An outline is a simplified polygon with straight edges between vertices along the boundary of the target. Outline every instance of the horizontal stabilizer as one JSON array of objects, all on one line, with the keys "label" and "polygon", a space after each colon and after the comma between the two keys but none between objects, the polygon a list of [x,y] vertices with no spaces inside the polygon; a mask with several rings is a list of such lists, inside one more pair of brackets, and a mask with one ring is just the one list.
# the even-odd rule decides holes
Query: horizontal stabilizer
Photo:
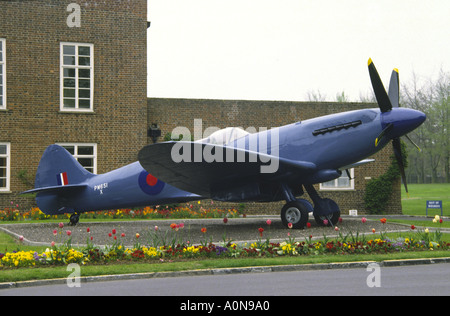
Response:
[{"label": "horizontal stabilizer", "polygon": [[72,185],[67,185],[55,186],[43,187],[30,190],[19,193],[22,195],[27,194],[35,194],[43,192],[51,193],[51,192],[55,193],[72,191],[76,190],[80,190],[85,188],[88,186],[85,184],[76,184]]}]

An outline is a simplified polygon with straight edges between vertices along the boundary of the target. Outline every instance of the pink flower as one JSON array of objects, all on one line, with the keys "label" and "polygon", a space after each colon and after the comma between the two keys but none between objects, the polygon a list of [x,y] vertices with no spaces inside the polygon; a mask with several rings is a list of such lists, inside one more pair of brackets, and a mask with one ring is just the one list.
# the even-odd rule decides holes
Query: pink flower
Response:
[{"label": "pink flower", "polygon": [[73,233],[69,230],[66,231],[67,236],[71,236],[71,233]]},{"label": "pink flower", "polygon": [[179,226],[179,228],[183,229],[184,227],[184,223],[180,223]]},{"label": "pink flower", "polygon": [[335,231],[339,231],[339,229],[336,225],[334,229]]},{"label": "pink flower", "polygon": [[[158,231],[159,229],[158,225],[157,227],[156,225],[154,228],[155,231]],[[138,234],[137,233],[137,235],[138,235]]]},{"label": "pink flower", "polygon": [[56,236],[57,234],[57,230],[55,230],[57,229],[53,230],[53,235]]},{"label": "pink flower", "polygon": [[24,238],[23,236],[19,236],[19,241],[22,242],[23,242]]},{"label": "pink flower", "polygon": [[292,223],[288,223],[288,228],[291,229],[293,228],[293,224]]},{"label": "pink flower", "polygon": [[266,222],[266,224],[270,226],[272,222],[269,218]]},{"label": "pink flower", "polygon": [[324,218],[323,223],[326,227],[328,225],[328,221],[329,220],[325,219]]},{"label": "pink flower", "polygon": [[55,246],[55,242],[53,240],[51,243],[51,247],[54,247]]},{"label": "pink flower", "polygon": [[64,225],[61,221],[59,224],[59,228],[61,228],[61,230],[64,226]]},{"label": "pink flower", "polygon": [[362,217],[361,220],[362,223],[366,223],[367,219],[364,217]]}]

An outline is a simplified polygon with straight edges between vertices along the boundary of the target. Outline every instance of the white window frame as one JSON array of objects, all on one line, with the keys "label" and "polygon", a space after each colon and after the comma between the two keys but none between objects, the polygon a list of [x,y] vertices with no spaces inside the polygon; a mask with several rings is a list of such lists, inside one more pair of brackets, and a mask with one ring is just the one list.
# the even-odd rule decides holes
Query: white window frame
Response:
[{"label": "white window frame", "polygon": [[[354,175],[354,168],[350,168],[352,169],[348,169],[348,170],[350,174],[350,179],[348,179],[348,177],[347,172],[343,171],[341,177],[338,178],[327,182],[325,182],[329,185],[325,185],[325,183],[320,183],[319,189],[322,191],[348,191],[355,190]],[[350,181],[348,186],[340,186],[339,183],[339,178],[346,178]],[[334,184],[331,187],[330,184]]]},{"label": "white window frame", "polygon": [[2,103],[0,106],[0,110],[6,110],[7,106],[7,98],[6,91],[7,93],[6,84],[7,83],[6,76],[6,39],[2,38],[0,38],[1,48],[1,52],[0,50],[1,57],[0,64],[2,68],[2,72],[1,77],[2,75],[2,80],[0,81],[1,91],[1,97]]},{"label": "white window frame", "polygon": [[[74,147],[74,155],[73,153],[74,158],[78,161],[78,159],[82,158],[86,158],[93,159],[93,167],[92,165],[93,170],[92,174],[97,174],[97,144],[93,143],[57,143],[57,145],[64,147]],[[84,155],[78,154],[78,148],[80,147],[93,147],[93,155]]]},{"label": "white window frame", "polygon": [[6,158],[6,186],[4,187],[0,187],[0,193],[10,193],[10,178],[11,172],[10,173],[11,159],[11,147],[10,143],[8,143],[0,142],[0,146],[6,146],[6,154],[0,154],[1,159],[2,158]]},{"label": "white window frame", "polygon": [[[94,45],[89,43],[60,42],[60,112],[94,112],[93,102],[94,96]],[[88,100],[85,98],[80,98],[79,93],[80,93],[79,80],[79,70],[90,70],[90,87],[89,108],[80,108],[79,104],[80,100]],[[64,92],[64,78],[64,69],[75,69],[75,77],[69,77],[74,78],[75,82],[74,93],[75,91],[74,97],[65,97]],[[64,65],[64,46],[75,46],[75,65]],[[86,46],[90,48],[90,66],[80,65],[79,62],[79,46]],[[76,101],[74,107],[64,107],[64,99],[72,99]],[[71,88],[66,90],[72,90]]]}]

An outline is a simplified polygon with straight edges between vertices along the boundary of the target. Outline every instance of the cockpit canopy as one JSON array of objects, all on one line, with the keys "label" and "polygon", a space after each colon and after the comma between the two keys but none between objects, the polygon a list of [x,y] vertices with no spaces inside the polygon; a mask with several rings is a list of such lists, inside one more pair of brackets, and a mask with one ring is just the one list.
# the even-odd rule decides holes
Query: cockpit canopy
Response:
[{"label": "cockpit canopy", "polygon": [[201,139],[195,142],[212,144],[217,145],[225,145],[237,139],[245,136],[249,134],[251,134],[250,133],[240,128],[236,127],[229,127],[222,129],[215,132],[210,135],[209,137]]}]

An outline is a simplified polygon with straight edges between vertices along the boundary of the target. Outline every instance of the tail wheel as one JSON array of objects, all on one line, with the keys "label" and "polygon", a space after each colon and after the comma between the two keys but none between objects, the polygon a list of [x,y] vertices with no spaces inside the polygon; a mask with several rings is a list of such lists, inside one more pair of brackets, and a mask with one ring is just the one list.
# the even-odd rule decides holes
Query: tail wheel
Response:
[{"label": "tail wheel", "polygon": [[304,229],[308,221],[309,212],[305,206],[301,203],[297,201],[293,201],[284,205],[281,211],[281,219],[284,226],[287,228],[290,222],[292,224],[292,228],[299,229]]}]

